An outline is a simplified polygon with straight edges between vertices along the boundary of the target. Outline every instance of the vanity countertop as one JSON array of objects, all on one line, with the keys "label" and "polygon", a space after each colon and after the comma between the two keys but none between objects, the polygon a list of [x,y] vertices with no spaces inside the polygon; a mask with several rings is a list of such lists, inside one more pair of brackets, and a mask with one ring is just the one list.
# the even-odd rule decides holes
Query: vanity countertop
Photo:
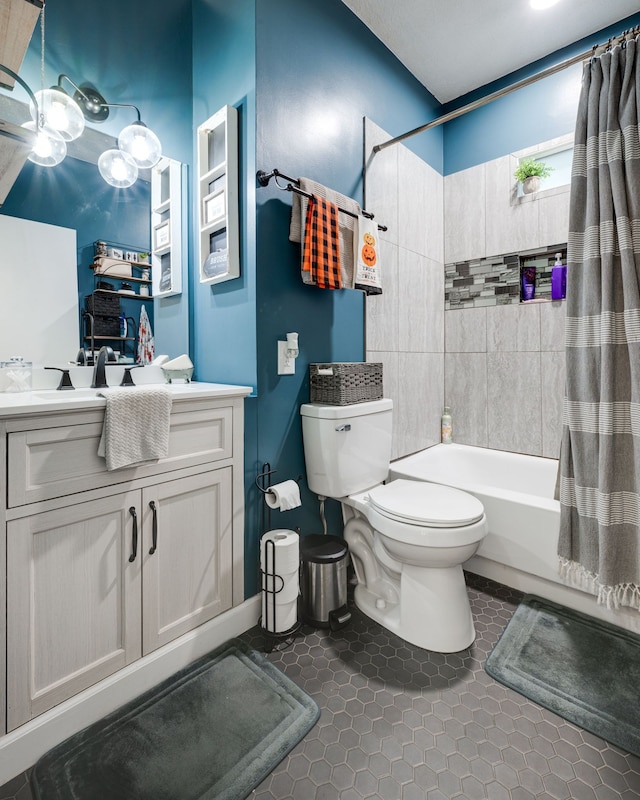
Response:
[{"label": "vanity countertop", "polygon": [[[106,406],[106,398],[100,394],[100,389],[81,388],[73,390],[61,391],[51,389],[12,393],[0,392],[0,418],[29,414],[37,414],[74,409],[94,409]],[[253,391],[252,387],[203,382],[160,384],[170,391],[174,401],[193,399],[215,399],[229,397],[245,397]],[[137,387],[133,386],[122,390],[135,392]]]}]

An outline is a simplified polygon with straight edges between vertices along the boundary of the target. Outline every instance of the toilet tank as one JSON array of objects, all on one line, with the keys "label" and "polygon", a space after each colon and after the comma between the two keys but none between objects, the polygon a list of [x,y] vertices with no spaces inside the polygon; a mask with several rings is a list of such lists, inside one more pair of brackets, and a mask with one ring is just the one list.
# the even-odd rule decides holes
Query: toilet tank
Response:
[{"label": "toilet tank", "polygon": [[375,486],[387,478],[391,454],[392,424],[392,402],[389,398],[344,406],[313,404],[304,404],[300,407],[308,487],[316,494],[334,498],[340,498]]}]

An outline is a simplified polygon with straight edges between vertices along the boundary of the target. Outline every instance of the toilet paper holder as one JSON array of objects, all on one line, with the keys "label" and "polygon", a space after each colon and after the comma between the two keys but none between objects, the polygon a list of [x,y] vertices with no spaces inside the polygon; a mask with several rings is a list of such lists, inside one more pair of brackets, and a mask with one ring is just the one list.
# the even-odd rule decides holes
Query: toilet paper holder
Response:
[{"label": "toilet paper holder", "polygon": [[[264,494],[269,494],[271,490],[268,484],[268,480],[269,476],[277,472],[277,470],[271,468],[269,463],[265,462],[262,468],[262,472],[258,474],[255,480],[257,488]],[[300,474],[295,480],[299,485],[302,478]]]},{"label": "toilet paper holder", "polygon": [[[269,462],[264,462],[260,471],[256,477],[255,482],[257,487],[263,495],[267,495],[270,491],[269,484],[269,478],[278,470],[272,469]],[[271,509],[265,501],[261,505],[261,533],[266,533],[266,531],[271,529]],[[303,476],[298,476],[296,481],[299,485]]]}]

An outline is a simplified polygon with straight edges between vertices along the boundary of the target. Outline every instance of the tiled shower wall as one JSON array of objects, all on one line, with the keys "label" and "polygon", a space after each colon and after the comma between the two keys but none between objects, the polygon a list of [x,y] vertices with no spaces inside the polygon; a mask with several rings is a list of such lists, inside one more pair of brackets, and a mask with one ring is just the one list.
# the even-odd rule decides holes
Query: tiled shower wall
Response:
[{"label": "tiled shower wall", "polygon": [[[452,409],[455,442],[550,457],[558,456],[564,383],[564,301],[530,304],[495,305],[484,308],[454,309],[445,311],[445,401]],[[499,254],[526,251],[568,241],[569,186],[516,198],[516,184],[513,174],[517,161],[517,153],[447,176],[444,181],[445,262],[487,258]],[[567,142],[567,138],[541,144],[537,148],[544,150]]]},{"label": "tiled shower wall", "polygon": [[538,304],[509,305],[445,312],[445,397],[452,410],[454,442],[551,457],[558,457],[564,382],[564,302],[546,302]]},{"label": "tiled shower wall", "polygon": [[[388,231],[380,235],[383,294],[370,296],[366,300],[366,356],[368,361],[383,362],[384,393],[394,401],[393,458],[425,448],[439,442],[444,386],[444,314],[443,177],[404,146],[398,145],[387,149],[370,158],[367,166],[365,208],[374,212],[377,221],[388,226]],[[365,125],[365,152],[370,153],[373,146],[392,137],[367,119]]]},{"label": "tiled shower wall", "polygon": [[[368,158],[364,203],[389,230],[380,236],[383,271],[383,295],[366,297],[366,360],[384,363],[384,394],[394,400],[394,459],[440,442],[440,417],[445,401],[452,409],[455,442],[552,457],[558,453],[564,380],[564,302],[444,310],[444,264],[536,249],[567,240],[569,186],[518,199],[513,175],[519,152],[443,178],[404,146],[399,144]],[[365,123],[365,152],[392,137],[367,119]],[[539,144],[541,150],[566,143],[569,138]]]}]

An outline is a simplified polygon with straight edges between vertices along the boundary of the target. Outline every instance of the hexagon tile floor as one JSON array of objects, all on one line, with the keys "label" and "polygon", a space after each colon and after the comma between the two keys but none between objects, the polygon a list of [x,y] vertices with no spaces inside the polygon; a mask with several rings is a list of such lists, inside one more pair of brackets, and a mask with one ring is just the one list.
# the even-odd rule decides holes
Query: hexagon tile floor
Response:
[{"label": "hexagon tile floor", "polygon": [[[307,630],[291,645],[272,652],[268,658],[317,700],[322,712],[319,722],[250,796],[254,800],[363,800],[368,797],[388,800],[633,800],[640,797],[640,759],[586,732],[491,679],[482,668],[485,660],[512,614],[522,595],[483,578],[468,574],[468,586],[477,632],[476,642],[467,650],[450,656],[428,652],[404,642],[355,610],[350,625],[339,633]],[[31,800],[26,773],[0,789],[0,800]],[[257,628],[242,637],[260,650],[265,640]]]}]

